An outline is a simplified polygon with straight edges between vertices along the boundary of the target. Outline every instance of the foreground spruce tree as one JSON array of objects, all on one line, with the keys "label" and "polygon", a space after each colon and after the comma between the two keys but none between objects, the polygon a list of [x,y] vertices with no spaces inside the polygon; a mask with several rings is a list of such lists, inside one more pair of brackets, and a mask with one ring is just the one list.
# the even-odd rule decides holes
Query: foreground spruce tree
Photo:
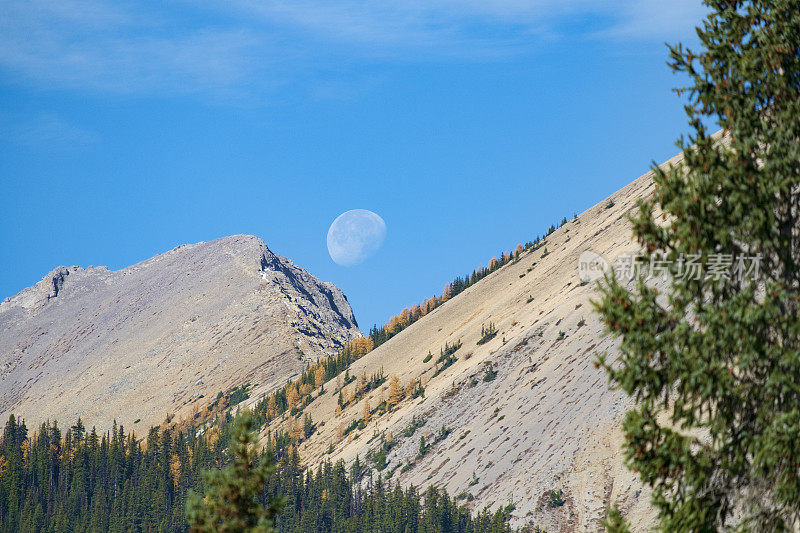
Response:
[{"label": "foreground spruce tree", "polygon": [[[640,276],[630,291],[622,280],[609,276],[602,285],[597,307],[608,330],[621,338],[621,356],[616,362],[600,358],[613,384],[635,398],[636,405],[624,421],[626,463],[651,487],[661,529],[668,531],[712,531],[722,529],[780,531],[800,528],[800,261],[798,234],[800,170],[800,0],[754,1],[708,0],[709,14],[698,30],[702,51],[692,51],[679,46],[671,48],[672,68],[689,76],[687,114],[694,134],[678,143],[685,158],[680,166],[663,171],[654,167],[655,194],[640,204],[639,214],[632,219],[635,235],[643,249],[643,259],[669,265],[672,276],[662,294]],[[723,142],[709,134],[704,125],[716,122],[723,131]],[[608,521],[611,530],[625,527],[618,511]],[[700,275],[688,269],[687,262],[704,265]]]},{"label": "foreground spruce tree", "polygon": [[193,532],[223,532],[271,533],[273,529],[273,517],[282,507],[282,500],[274,498],[266,509],[257,500],[265,489],[265,483],[268,477],[276,468],[269,455],[263,460],[259,461],[257,450],[257,426],[253,417],[247,410],[237,415],[234,425],[230,447],[233,463],[221,470],[211,470],[204,473],[205,481],[209,488],[204,498],[192,493],[186,503],[187,517]]}]

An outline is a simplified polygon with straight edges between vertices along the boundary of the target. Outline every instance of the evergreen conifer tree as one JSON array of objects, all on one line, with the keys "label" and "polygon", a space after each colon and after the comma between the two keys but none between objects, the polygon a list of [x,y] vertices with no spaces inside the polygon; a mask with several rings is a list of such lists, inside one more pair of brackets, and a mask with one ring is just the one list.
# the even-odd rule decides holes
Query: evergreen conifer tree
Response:
[{"label": "evergreen conifer tree", "polygon": [[280,498],[272,498],[268,506],[264,507],[259,503],[258,498],[264,490],[266,480],[277,469],[269,455],[259,461],[256,449],[257,443],[257,426],[253,417],[248,411],[243,411],[238,414],[234,424],[230,449],[233,459],[232,464],[220,470],[209,470],[204,476],[208,489],[204,498],[192,492],[187,501],[187,516],[193,532],[232,532],[269,533],[273,532],[273,518],[280,510],[284,500]]}]

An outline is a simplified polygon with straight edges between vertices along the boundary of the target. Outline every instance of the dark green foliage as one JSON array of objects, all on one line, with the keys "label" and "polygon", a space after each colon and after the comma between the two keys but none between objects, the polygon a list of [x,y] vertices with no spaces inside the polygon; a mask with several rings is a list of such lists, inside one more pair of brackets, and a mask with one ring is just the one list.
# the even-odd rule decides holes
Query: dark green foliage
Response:
[{"label": "dark green foliage", "polygon": [[[351,403],[355,403],[365,396],[371,391],[377,389],[387,380],[382,368],[381,370],[372,374],[366,381],[365,387],[354,394],[353,399]],[[381,406],[377,406],[376,408],[381,408]]]},{"label": "dark green foliage", "polygon": [[286,476],[284,484],[274,487],[276,491],[286,494],[295,505],[287,506],[276,522],[276,529],[280,532],[302,532],[333,531],[398,533],[413,532],[506,532],[511,530],[507,522],[509,514],[503,509],[491,514],[485,511],[472,518],[468,510],[459,505],[445,493],[432,487],[421,496],[414,487],[404,489],[379,477],[366,479],[363,485],[354,486],[352,476],[347,475],[341,462],[335,465],[328,463],[321,466],[315,471],[299,475],[293,482]]},{"label": "dark green foliage", "polygon": [[396,440],[388,440],[381,434],[380,445],[376,450],[372,450],[368,453],[367,458],[372,461],[375,466],[375,469],[380,472],[386,468],[387,464],[387,457],[392,448],[396,445]]},{"label": "dark green foliage", "polygon": [[458,359],[454,354],[462,345],[460,339],[452,344],[446,343],[444,347],[440,349],[440,354],[436,361],[437,367],[433,377],[435,377],[454,364]]},{"label": "dark green foliage", "polygon": [[[679,142],[685,161],[678,167],[654,170],[655,194],[639,203],[639,212],[632,221],[644,258],[668,262],[671,278],[663,294],[639,278],[632,291],[616,279],[605,280],[597,307],[609,331],[621,338],[621,356],[617,362],[599,358],[613,384],[637,400],[624,422],[626,463],[651,487],[662,531],[764,530],[789,532],[800,527],[800,393],[800,240],[798,236],[800,171],[800,4],[797,0],[753,1],[707,0],[709,12],[698,31],[702,49],[694,52],[680,45],[670,48],[672,68],[690,78],[686,111],[694,134]],[[760,254],[758,274],[714,276],[706,268],[719,253],[732,266]],[[694,253],[705,267],[701,275],[683,275],[678,265]],[[705,125],[715,122],[724,130],[724,139],[709,136]],[[618,513],[608,519],[621,529]]]},{"label": "dark green foliage", "polygon": [[627,522],[622,515],[622,514],[617,505],[614,506],[607,511],[607,517],[601,520],[601,524],[608,532],[615,533],[630,533],[630,528]]},{"label": "dark green foliage", "polygon": [[63,434],[55,422],[41,425],[35,435],[28,435],[24,424],[18,424],[12,416],[6,425],[0,445],[0,462],[5,464],[0,480],[0,531],[147,531],[151,530],[188,531],[183,510],[188,490],[202,488],[200,472],[223,460],[223,450],[230,437],[227,419],[221,419],[218,442],[212,446],[204,439],[195,438],[192,434],[149,431],[144,450],[137,438],[115,425],[110,432],[99,436],[94,429],[87,432],[80,420]]},{"label": "dark green foliage", "polygon": [[422,418],[418,418],[416,415],[412,415],[412,420],[408,427],[403,431],[403,436],[407,438],[413,436],[417,429],[424,426],[425,422]]},{"label": "dark green foliage", "polygon": [[362,419],[355,419],[345,428],[344,433],[345,436],[351,432],[357,429],[364,429],[365,425]]},{"label": "dark green foliage", "polygon": [[493,381],[496,377],[498,373],[493,364],[490,363],[486,364],[485,363],[483,380],[485,382],[489,382]]},{"label": "dark green foliage", "polygon": [[563,490],[559,489],[560,490],[550,490],[548,496],[547,506],[550,508],[554,508],[558,507],[563,506],[566,502],[563,497]]},{"label": "dark green foliage", "polygon": [[371,329],[368,336],[371,338],[374,344],[374,347],[378,347],[394,335],[389,334],[384,327],[378,327],[376,323]]},{"label": "dark green foliage", "polygon": [[[326,381],[334,378],[342,372],[345,372],[343,385],[347,385],[356,379],[355,376],[350,376],[348,367],[360,357],[349,343],[339,354],[327,357],[321,360],[324,370],[324,377]],[[272,394],[265,396],[256,404],[254,411],[256,419],[270,421],[274,418],[267,419],[266,415],[270,397],[274,397],[277,410],[275,417],[279,417],[288,410],[287,393],[288,384]],[[297,386],[308,385],[315,386],[314,368],[309,366],[291,386]],[[305,397],[306,403],[299,405],[291,414],[296,415],[311,401],[311,397]],[[235,405],[231,401],[230,405]]]},{"label": "dark green foliage", "polygon": [[491,321],[488,326],[482,325],[481,330],[481,337],[477,342],[478,346],[484,344],[492,339],[497,335],[498,331],[494,324]]},{"label": "dark green foliage", "polygon": [[305,414],[303,418],[303,430],[304,438],[307,439],[311,436],[316,428],[316,426],[311,418],[309,414]]},{"label": "dark green foliage", "polygon": [[[189,490],[213,495],[208,501],[217,501],[222,494],[251,494],[257,478],[251,474],[269,463],[257,461],[250,442],[247,453],[242,453],[241,426],[234,426],[232,416],[223,414],[213,431],[215,438],[195,437],[196,431],[174,434],[149,431],[146,448],[119,426],[103,436],[87,430],[80,421],[62,434],[56,423],[42,425],[34,436],[30,436],[24,424],[11,417],[6,425],[0,445],[3,469],[0,478],[0,530],[7,532],[35,532],[109,531],[113,532],[190,531],[184,508]],[[343,462],[324,462],[314,471],[303,469],[292,441],[285,433],[270,436],[275,439],[271,451],[276,460],[274,469],[266,468],[267,478],[253,505],[247,497],[241,499],[249,516],[259,516],[258,507],[266,508],[280,496],[286,501],[274,524],[276,532],[417,532],[496,533],[511,531],[505,508],[492,513],[485,511],[473,515],[442,491],[432,487],[422,495],[413,486],[405,489],[369,475],[360,463],[348,472]],[[210,477],[208,486],[202,479],[202,471],[230,464],[229,447],[240,461]]]},{"label": "dark green foliage", "polygon": [[229,405],[233,406],[238,404],[249,398],[248,388],[249,390],[249,384],[239,387],[235,387],[231,391],[229,395]]},{"label": "dark green foliage", "polygon": [[232,436],[229,453],[232,457],[232,463],[221,469],[212,469],[205,472],[203,477],[208,488],[203,498],[196,493],[190,493],[186,503],[186,512],[191,531],[207,533],[232,533],[236,532],[251,533],[271,533],[273,529],[273,518],[281,509],[284,501],[282,497],[274,496],[265,507],[258,501],[268,477],[276,471],[271,452],[259,460],[257,449],[258,433],[256,423],[252,415],[246,411],[241,411],[233,422]]}]

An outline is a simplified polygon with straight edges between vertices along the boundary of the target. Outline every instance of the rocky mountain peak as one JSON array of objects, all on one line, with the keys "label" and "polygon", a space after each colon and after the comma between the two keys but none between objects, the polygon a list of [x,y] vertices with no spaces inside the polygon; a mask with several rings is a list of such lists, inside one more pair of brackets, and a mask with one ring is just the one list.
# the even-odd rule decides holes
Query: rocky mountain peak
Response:
[{"label": "rocky mountain peak", "polygon": [[57,267],[35,285],[0,303],[0,417],[15,412],[35,423],[46,418],[72,420],[80,416],[104,428],[115,420],[129,424],[138,419],[143,427],[161,422],[167,413],[189,416],[197,399],[243,383],[280,384],[310,361],[337,352],[345,343],[360,334],[352,311],[343,293],[335,285],[321,281],[287,259],[272,252],[260,238],[248,235],[236,235],[206,242],[183,245],[116,272],[103,267]]}]

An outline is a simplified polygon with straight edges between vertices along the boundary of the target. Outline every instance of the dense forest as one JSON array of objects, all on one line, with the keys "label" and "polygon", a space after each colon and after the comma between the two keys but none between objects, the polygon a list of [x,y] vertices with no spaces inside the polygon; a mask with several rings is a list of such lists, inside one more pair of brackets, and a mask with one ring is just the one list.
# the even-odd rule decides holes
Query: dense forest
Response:
[{"label": "dense forest", "polygon": [[[87,431],[81,421],[63,431],[56,423],[46,423],[33,433],[12,416],[6,423],[0,443],[0,530],[12,532],[110,531],[118,532],[189,531],[184,508],[190,491],[203,494],[206,488],[201,471],[222,467],[229,461],[228,447],[232,417],[229,412],[218,424],[201,436],[195,431],[172,433],[153,428],[142,442],[119,426],[100,436],[94,429]],[[509,509],[473,514],[443,491],[431,487],[421,495],[414,487],[403,488],[376,476],[358,461],[348,469],[343,462],[326,462],[313,471],[303,468],[292,439],[286,434],[270,437],[267,453],[275,455],[277,467],[265,484],[262,503],[277,495],[286,501],[274,524],[278,532],[298,531],[467,532],[508,532]]]}]

